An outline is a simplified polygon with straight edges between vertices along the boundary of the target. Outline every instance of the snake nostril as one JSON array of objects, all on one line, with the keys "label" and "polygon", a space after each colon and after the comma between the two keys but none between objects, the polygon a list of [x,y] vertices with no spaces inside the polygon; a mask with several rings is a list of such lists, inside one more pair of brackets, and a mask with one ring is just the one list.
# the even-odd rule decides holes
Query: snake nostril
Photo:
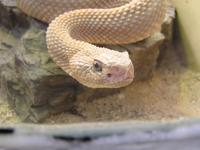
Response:
[{"label": "snake nostril", "polygon": [[108,73],[107,76],[108,77],[110,78],[112,75],[111,73]]}]

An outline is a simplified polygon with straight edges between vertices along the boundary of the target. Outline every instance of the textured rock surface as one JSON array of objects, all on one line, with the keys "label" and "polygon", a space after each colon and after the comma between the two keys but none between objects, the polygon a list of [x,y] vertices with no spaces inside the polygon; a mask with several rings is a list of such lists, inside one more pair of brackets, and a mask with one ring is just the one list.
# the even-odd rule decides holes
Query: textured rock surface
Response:
[{"label": "textured rock surface", "polygon": [[[47,25],[46,25],[28,17],[21,13],[16,8],[7,8],[0,4],[0,42],[0,64],[1,84],[12,108],[14,108],[23,121],[32,121],[36,122],[46,117],[50,114],[61,112],[69,109],[72,113],[76,113],[76,109],[74,103],[76,100],[87,99],[92,95],[95,97],[101,97],[107,95],[112,95],[124,89],[105,90],[97,89],[99,90],[90,89],[83,87],[70,77],[65,74],[60,68],[55,65],[49,57],[45,42],[45,33]],[[168,43],[166,41],[170,41],[172,33],[172,16],[167,16],[164,24],[163,25],[163,32],[167,38],[164,43],[163,42],[165,38],[162,33],[156,33],[146,40],[134,44],[111,46],[112,45],[106,46],[120,51],[123,50],[128,50],[129,53],[135,67],[135,81],[147,79],[152,76],[153,71],[155,68],[161,45]]]}]

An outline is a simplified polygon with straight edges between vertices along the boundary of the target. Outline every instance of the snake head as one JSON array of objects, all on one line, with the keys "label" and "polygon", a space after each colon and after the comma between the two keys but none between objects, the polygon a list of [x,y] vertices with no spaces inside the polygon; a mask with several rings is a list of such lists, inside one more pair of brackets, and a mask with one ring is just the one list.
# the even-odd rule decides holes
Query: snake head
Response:
[{"label": "snake head", "polygon": [[75,79],[86,86],[93,88],[117,88],[126,86],[132,82],[134,77],[134,70],[132,62],[129,57],[128,53],[126,52],[119,52],[111,50],[104,48],[99,49],[101,50],[97,50],[92,53],[94,54],[81,54],[81,56],[78,54],[71,59],[70,66],[74,66],[73,67],[71,74]]}]

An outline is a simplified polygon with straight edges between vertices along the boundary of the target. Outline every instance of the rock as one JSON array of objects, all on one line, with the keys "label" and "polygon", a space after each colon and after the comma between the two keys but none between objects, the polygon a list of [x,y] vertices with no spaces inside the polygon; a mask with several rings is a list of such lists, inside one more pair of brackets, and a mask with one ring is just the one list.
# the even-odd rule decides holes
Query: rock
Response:
[{"label": "rock", "polygon": [[[84,99],[91,100],[95,97],[110,95],[124,89],[90,89],[82,86],[60,69],[51,59],[47,51],[45,40],[45,34],[47,25],[26,16],[15,8],[8,8],[0,4],[0,24],[1,22],[0,31],[0,68],[1,81],[4,87],[7,99],[11,105],[23,121],[36,122],[40,121],[51,114],[67,111],[75,112],[76,107],[75,102]],[[160,48],[164,43],[163,42],[165,38],[169,40],[171,39],[172,31],[172,24],[173,20],[168,14],[167,20],[163,25],[163,33],[156,33],[143,41],[134,44],[120,45],[106,45],[106,47],[121,51],[128,51],[135,67],[135,82],[138,80],[144,80],[151,77],[155,68],[159,54]],[[1,37],[5,37],[2,40]]]}]

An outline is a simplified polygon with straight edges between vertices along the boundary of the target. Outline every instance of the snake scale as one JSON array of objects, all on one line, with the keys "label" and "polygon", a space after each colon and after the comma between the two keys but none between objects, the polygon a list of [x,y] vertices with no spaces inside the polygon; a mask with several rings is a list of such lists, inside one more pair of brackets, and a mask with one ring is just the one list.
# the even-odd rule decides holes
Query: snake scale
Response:
[{"label": "snake scale", "polygon": [[98,47],[92,44],[122,44],[133,43],[144,39],[148,37],[153,33],[160,30],[163,21],[166,13],[167,0],[17,0],[17,7],[27,14],[33,17],[49,24],[46,35],[46,40],[49,54],[56,63],[59,66],[67,73],[83,85],[93,88],[117,88],[127,86],[133,81],[134,75],[134,68],[127,52],[120,52],[102,47]]}]

